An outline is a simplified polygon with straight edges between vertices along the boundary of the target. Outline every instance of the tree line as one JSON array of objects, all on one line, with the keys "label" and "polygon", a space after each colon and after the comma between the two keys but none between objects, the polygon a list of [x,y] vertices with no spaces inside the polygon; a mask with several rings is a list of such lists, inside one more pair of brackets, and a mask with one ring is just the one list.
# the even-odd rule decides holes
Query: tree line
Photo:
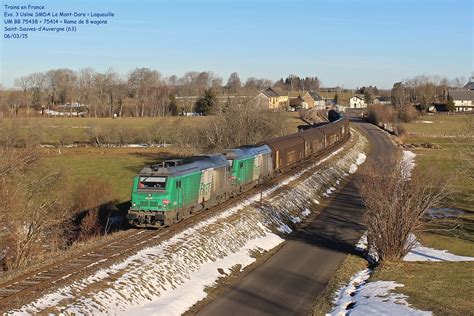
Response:
[{"label": "tree line", "polygon": [[447,103],[449,95],[448,90],[462,88],[467,81],[465,77],[457,77],[451,80],[446,77],[434,76],[419,75],[412,78],[409,78],[394,84],[391,90],[391,98],[392,104],[396,107],[402,107],[407,104],[416,104],[420,111],[426,110],[432,103]]},{"label": "tree line", "polygon": [[[232,73],[226,81],[221,77],[210,71],[197,72],[193,71],[187,72],[181,77],[174,75],[165,77],[159,71],[148,68],[135,68],[124,76],[112,69],[100,73],[92,68],[84,68],[77,71],[65,68],[28,74],[15,80],[15,90],[0,95],[0,106],[4,116],[18,116],[20,110],[27,116],[33,115],[33,111],[42,111],[54,108],[59,105],[64,105],[71,112],[80,110],[86,117],[108,117],[119,116],[140,117],[149,116],[153,117],[178,115],[180,110],[176,97],[185,96],[205,96],[211,89],[213,94],[228,95],[255,95],[260,91],[270,86],[274,86],[274,82],[268,79],[251,77],[243,81],[237,72]],[[318,77],[311,77],[301,78],[291,74],[286,80],[281,79],[276,85],[286,90],[298,89],[313,90],[318,89],[320,83]]]}]

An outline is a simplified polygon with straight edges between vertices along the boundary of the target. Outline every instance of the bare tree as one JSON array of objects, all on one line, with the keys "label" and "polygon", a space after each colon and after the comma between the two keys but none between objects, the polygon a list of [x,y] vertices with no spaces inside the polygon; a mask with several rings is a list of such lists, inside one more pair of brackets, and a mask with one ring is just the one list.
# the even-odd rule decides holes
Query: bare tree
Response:
[{"label": "bare tree", "polygon": [[21,77],[15,80],[15,86],[19,87],[23,92],[26,98],[25,102],[26,110],[26,115],[29,116],[31,107],[37,107],[41,105],[42,99],[42,92],[44,88],[45,78],[44,74],[40,72],[36,72],[23,77]]},{"label": "bare tree", "polygon": [[78,97],[79,102],[86,107],[89,118],[90,116],[90,111],[92,104],[95,104],[94,95],[95,84],[94,80],[96,76],[95,70],[91,68],[85,68],[79,70],[77,75]]},{"label": "bare tree", "polygon": [[273,112],[267,109],[260,107],[257,102],[254,100],[244,104],[237,104],[228,108],[224,114],[216,116],[212,121],[211,124],[203,129],[198,139],[199,145],[204,151],[216,151],[227,148],[248,144],[254,144],[262,140],[284,135],[286,131],[286,118],[280,112]]},{"label": "bare tree", "polygon": [[226,87],[228,89],[230,93],[237,93],[241,87],[241,81],[238,73],[236,72],[234,72],[229,76]]},{"label": "bare tree", "polygon": [[412,248],[415,240],[410,237],[420,226],[420,218],[427,209],[439,205],[447,193],[447,182],[439,179],[435,179],[432,173],[422,172],[421,171],[412,173],[406,163],[392,162],[388,164],[366,163],[361,170],[356,179],[358,188],[366,208],[368,250],[376,254],[378,262],[389,261],[396,261],[402,259]]},{"label": "bare tree", "polygon": [[130,73],[128,77],[128,83],[130,90],[130,95],[135,98],[138,102],[135,115],[142,117],[145,115],[145,109],[150,107],[149,97],[152,90],[160,86],[161,86],[161,74],[155,70],[151,70],[147,68],[137,68]]}]

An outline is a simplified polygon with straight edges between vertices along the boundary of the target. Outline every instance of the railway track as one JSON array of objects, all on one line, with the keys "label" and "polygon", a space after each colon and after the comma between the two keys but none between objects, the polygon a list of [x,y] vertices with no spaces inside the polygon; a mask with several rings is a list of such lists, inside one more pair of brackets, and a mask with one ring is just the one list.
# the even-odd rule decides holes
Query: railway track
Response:
[{"label": "railway track", "polygon": [[258,186],[224,202],[210,209],[195,214],[188,218],[169,227],[164,227],[157,229],[129,229],[127,233],[113,240],[92,247],[77,254],[16,277],[9,281],[0,284],[0,313],[4,313],[37,298],[47,290],[65,285],[78,278],[87,276],[97,269],[114,264],[115,262],[148,246],[154,245],[167,238],[232,206],[237,204],[258,193],[277,184],[286,178],[302,171],[313,165],[315,161],[335,151],[345,145],[350,137],[346,137],[343,141],[325,150],[317,155],[303,161],[298,165],[275,177],[267,183]]}]

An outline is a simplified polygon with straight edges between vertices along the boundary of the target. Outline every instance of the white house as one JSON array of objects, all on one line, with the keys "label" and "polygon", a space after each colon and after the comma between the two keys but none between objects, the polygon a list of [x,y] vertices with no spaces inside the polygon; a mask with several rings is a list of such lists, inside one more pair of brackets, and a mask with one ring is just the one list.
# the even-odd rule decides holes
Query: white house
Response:
[{"label": "white house", "polygon": [[455,107],[455,111],[457,112],[474,111],[474,90],[451,90],[447,92],[449,93],[449,94],[453,99]]},{"label": "white house", "polygon": [[349,101],[350,101],[350,108],[366,108],[366,104],[364,98],[364,97],[357,95],[352,97],[351,97]]}]

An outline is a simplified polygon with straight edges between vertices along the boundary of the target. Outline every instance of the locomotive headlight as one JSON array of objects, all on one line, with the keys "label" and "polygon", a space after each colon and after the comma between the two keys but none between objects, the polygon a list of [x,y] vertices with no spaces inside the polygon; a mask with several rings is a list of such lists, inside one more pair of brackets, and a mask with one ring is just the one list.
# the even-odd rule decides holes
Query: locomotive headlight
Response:
[{"label": "locomotive headlight", "polygon": [[136,205],[136,203],[133,203],[132,206],[135,207]]}]

